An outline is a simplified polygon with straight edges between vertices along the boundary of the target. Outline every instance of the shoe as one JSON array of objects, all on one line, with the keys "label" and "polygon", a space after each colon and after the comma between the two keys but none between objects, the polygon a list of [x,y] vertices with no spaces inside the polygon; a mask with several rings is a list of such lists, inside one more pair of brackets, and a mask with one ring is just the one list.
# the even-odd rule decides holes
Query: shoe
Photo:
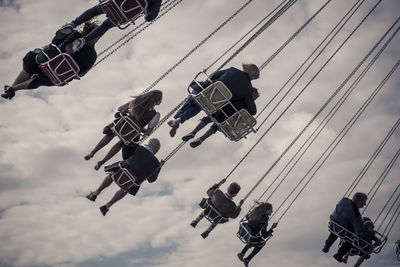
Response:
[{"label": "shoe", "polygon": [[102,206],[99,208],[100,210],[104,217],[106,215],[109,210],[105,204],[104,206]]},{"label": "shoe", "polygon": [[0,97],[4,97],[3,98],[11,100],[15,95],[15,90],[11,86],[5,85],[4,88],[4,93],[0,95],[2,96]]},{"label": "shoe", "polygon": [[337,261],[341,263],[342,261],[343,263],[342,257],[339,256],[341,255],[338,255],[337,253],[332,256],[337,260]]},{"label": "shoe", "polygon": [[237,254],[237,255],[239,259],[239,260],[243,262],[244,261],[243,256],[244,258],[244,254],[240,253]]},{"label": "shoe", "polygon": [[193,220],[190,224],[194,229],[196,227],[198,222],[197,222]]},{"label": "shoe", "polygon": [[208,237],[209,233],[207,232],[203,232],[201,235],[203,238],[204,239]]},{"label": "shoe", "polygon": [[190,145],[193,149],[194,148],[200,145],[203,141],[199,138],[194,141],[190,143]]},{"label": "shoe", "polygon": [[86,43],[86,40],[83,38],[79,38],[73,41],[73,42],[66,45],[65,49],[68,54],[72,54],[79,51]]},{"label": "shoe", "polygon": [[60,39],[63,39],[72,33],[75,27],[76,26],[72,23],[68,23],[64,25],[60,28],[60,29],[56,31],[56,37]]},{"label": "shoe", "polygon": [[247,267],[248,267],[248,265],[250,261],[251,260],[248,260],[247,258],[243,260],[244,265]]},{"label": "shoe", "polygon": [[94,202],[96,200],[97,196],[98,195],[94,193],[96,192],[90,192],[90,194],[86,196],[86,198]]},{"label": "shoe", "polygon": [[179,127],[179,123],[177,124],[172,120],[168,121],[167,123],[171,128],[172,126],[172,128],[169,133],[170,133],[170,136],[173,137],[176,135],[177,130]]},{"label": "shoe", "polygon": [[195,134],[194,133],[190,133],[182,137],[182,140],[186,142],[187,141],[195,137]]},{"label": "shoe", "polygon": [[329,252],[329,247],[325,245],[322,249],[322,252],[327,253]]}]

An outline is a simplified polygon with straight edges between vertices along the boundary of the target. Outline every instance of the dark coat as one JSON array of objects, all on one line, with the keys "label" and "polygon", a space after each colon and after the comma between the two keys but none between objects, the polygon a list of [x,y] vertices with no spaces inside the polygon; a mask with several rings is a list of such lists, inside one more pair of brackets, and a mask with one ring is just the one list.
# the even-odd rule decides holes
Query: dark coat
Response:
[{"label": "dark coat", "polygon": [[246,218],[248,221],[244,224],[251,230],[251,234],[254,235],[258,235],[256,234],[261,233],[262,237],[265,238],[269,236],[273,233],[273,230],[271,228],[268,232],[267,229],[269,220],[269,216],[265,215],[260,218],[261,219],[255,220],[249,220],[248,214],[247,216],[246,214]]},{"label": "dark coat", "polygon": [[145,20],[147,21],[151,21],[155,19],[158,15],[160,8],[162,0],[147,0],[148,4],[147,13],[146,11]]},{"label": "dark coat", "polygon": [[236,205],[232,200],[227,197],[225,193],[218,189],[218,184],[216,184],[207,190],[207,194],[210,198],[212,203],[214,206],[224,217],[229,218],[236,218],[239,214],[241,210],[241,208],[236,206]]},{"label": "dark coat", "polygon": [[368,231],[363,222],[361,215],[357,206],[353,202],[353,201],[347,198],[343,198],[340,200],[331,216],[331,219],[349,231],[354,233],[368,242],[371,243],[371,237],[368,233]]},{"label": "dark coat", "polygon": [[[224,83],[228,87],[232,94],[232,98],[229,100],[233,103],[235,102],[239,102],[242,104],[237,104],[248,110],[250,114],[254,115],[257,111],[255,102],[252,93],[252,85],[248,74],[236,68],[232,67],[227,69],[218,71],[211,75],[211,80],[215,82],[216,81],[220,81]],[[203,91],[196,83],[192,83],[191,87],[198,92]],[[200,84],[205,88],[210,85],[210,81],[205,81]]]}]

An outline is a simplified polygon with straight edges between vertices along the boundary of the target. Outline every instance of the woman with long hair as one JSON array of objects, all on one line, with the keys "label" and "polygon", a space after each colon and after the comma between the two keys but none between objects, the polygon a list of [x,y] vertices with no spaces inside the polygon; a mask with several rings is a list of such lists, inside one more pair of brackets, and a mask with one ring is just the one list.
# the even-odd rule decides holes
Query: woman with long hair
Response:
[{"label": "woman with long hair", "polygon": [[[55,86],[48,77],[44,75],[39,66],[38,59],[42,56],[44,52],[50,55],[58,53],[56,48],[50,45],[48,45],[38,50],[38,48],[28,52],[23,59],[23,68],[12,85],[11,86],[5,85],[4,88],[4,92],[1,96],[7,99],[11,99],[15,96],[15,92],[19,90],[28,90],[35,89],[41,86]],[[91,68],[94,64],[97,58],[97,54],[95,49],[95,45],[98,39],[94,39],[86,43],[80,51],[70,54],[80,68],[78,75],[81,77],[85,75]],[[55,36],[51,43],[59,48],[62,52],[66,52],[66,46],[96,28],[98,25],[92,22],[86,22],[81,30],[77,31],[73,31],[68,35],[67,35],[62,38]]]},{"label": "woman with long hair", "polygon": [[[145,135],[149,135],[157,124],[160,117],[160,113],[155,111],[154,107],[162,102],[162,92],[159,90],[153,90],[135,97],[127,103],[119,107],[118,111],[115,115],[116,119],[104,128],[103,131],[104,136],[88,155],[84,157],[87,160],[91,159],[96,153],[110,142],[115,136],[111,129],[116,122],[124,115],[128,115],[142,127],[142,133]],[[123,159],[128,158],[133,153],[137,146],[139,136],[128,145],[124,145],[121,141],[112,147],[105,157],[96,164],[95,169],[98,170],[101,166],[118,152],[122,147],[122,155]]]},{"label": "woman with long hair", "polygon": [[[277,223],[273,223],[273,224],[269,230],[267,230],[269,220],[269,216],[273,213],[273,206],[269,203],[265,203],[261,202],[256,204],[258,205],[250,211],[246,216],[247,222],[245,223],[247,227],[250,231],[252,236],[259,236],[261,241],[261,238],[265,239],[272,234],[273,230],[277,225]],[[254,245],[248,243],[237,256],[243,262],[246,267],[248,264],[255,255],[262,249],[266,242],[258,242],[260,243]],[[252,252],[245,258],[244,257],[248,249],[250,249],[252,246],[253,248]]]}]

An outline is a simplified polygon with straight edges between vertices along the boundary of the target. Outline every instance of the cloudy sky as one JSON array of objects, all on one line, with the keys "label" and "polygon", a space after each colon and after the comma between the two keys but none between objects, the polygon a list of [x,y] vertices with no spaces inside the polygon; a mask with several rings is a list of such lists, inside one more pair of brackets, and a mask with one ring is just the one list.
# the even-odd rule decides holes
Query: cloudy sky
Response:
[{"label": "cloudy sky", "polygon": [[[195,230],[188,225],[200,212],[197,204],[209,186],[224,178],[345,39],[377,1],[366,1],[331,44],[257,133],[237,143],[231,142],[218,133],[195,150],[186,145],[164,166],[156,183],[143,185],[136,197],[128,196],[115,205],[104,218],[97,208],[107,202],[117,189],[116,185],[109,186],[93,203],[84,198],[86,194],[97,187],[106,174],[102,171],[95,171],[92,166],[108,152],[106,147],[89,162],[83,159],[102,136],[102,128],[111,121],[117,107],[144,90],[242,5],[246,2],[237,0],[201,1],[183,0],[178,6],[88,73],[82,80],[73,82],[64,87],[45,87],[29,92],[20,91],[12,101],[0,100],[0,266],[164,266],[242,266],[236,255],[244,245],[235,237],[239,219],[217,227],[205,241],[199,235],[209,225],[204,219]],[[328,234],[327,225],[329,215],[377,146],[400,116],[399,69],[392,76],[296,202],[281,220],[274,236],[253,260],[250,266],[339,266],[332,256],[335,246],[328,255],[320,251]],[[396,19],[400,12],[400,1],[384,0],[309,86],[229,179],[243,185],[237,201],[245,195],[328,98]],[[57,29],[97,3],[93,0],[0,0],[0,77],[3,84],[11,84],[21,69],[23,56],[31,49],[47,44]],[[158,109],[164,116],[185,97],[187,85],[197,72],[207,67],[281,1],[275,0],[254,0],[247,8],[155,87],[164,92],[164,99]],[[260,78],[252,83],[260,89],[261,96],[257,101],[259,109],[266,104],[355,2],[346,0],[333,0],[294,41],[262,71]],[[396,36],[309,151],[270,200],[276,208],[400,58],[400,39]],[[228,65],[240,68],[242,62],[261,64],[326,1],[299,0],[295,5],[232,61]],[[398,129],[356,190],[367,192],[398,149],[400,142]],[[374,219],[399,182],[399,166],[397,162],[365,214]],[[169,127],[164,124],[154,135],[163,143],[157,158],[163,158],[179,143],[181,137],[195,126],[200,115],[181,126],[175,139],[168,136]],[[393,241],[400,239],[400,228],[397,222],[383,251],[366,262],[362,266],[397,266]],[[291,150],[265,179],[243,205],[241,217],[279,172],[295,150]],[[124,31],[112,29],[98,42],[97,51],[101,51],[130,30],[132,26]],[[120,154],[110,161],[120,160]],[[271,107],[260,118],[265,118]]]}]

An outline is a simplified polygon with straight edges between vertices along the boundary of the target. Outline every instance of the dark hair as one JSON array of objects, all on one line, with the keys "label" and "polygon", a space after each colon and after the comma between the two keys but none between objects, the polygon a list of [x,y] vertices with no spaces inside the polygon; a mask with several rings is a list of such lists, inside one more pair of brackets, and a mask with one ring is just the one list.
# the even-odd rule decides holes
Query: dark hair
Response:
[{"label": "dark hair", "polygon": [[143,116],[145,112],[152,110],[156,104],[162,101],[162,92],[159,90],[153,90],[144,94],[134,97],[134,98],[129,104],[129,112],[138,120]]},{"label": "dark hair", "polygon": [[256,204],[259,204],[249,212],[249,219],[252,221],[260,219],[260,218],[266,214],[266,212],[272,209],[272,205],[271,204],[266,202],[266,203],[261,202]]},{"label": "dark hair", "polygon": [[234,182],[230,184],[227,190],[230,195],[235,195],[239,192],[241,188],[239,184],[235,182]]},{"label": "dark hair", "polygon": [[256,87],[252,87],[252,91],[253,99],[257,99],[260,95],[258,89]]},{"label": "dark hair", "polygon": [[249,64],[243,63],[242,65],[243,71],[247,73],[251,78],[252,79],[258,79],[260,74],[259,68],[254,64]]},{"label": "dark hair", "polygon": [[85,22],[82,29],[80,31],[81,35],[84,36],[85,36],[91,32],[91,31],[97,27],[98,27],[98,24],[97,23],[88,21],[89,22]]},{"label": "dark hair", "polygon": [[368,197],[367,196],[365,193],[358,192],[354,194],[352,200],[354,203],[360,201],[366,201]]}]

